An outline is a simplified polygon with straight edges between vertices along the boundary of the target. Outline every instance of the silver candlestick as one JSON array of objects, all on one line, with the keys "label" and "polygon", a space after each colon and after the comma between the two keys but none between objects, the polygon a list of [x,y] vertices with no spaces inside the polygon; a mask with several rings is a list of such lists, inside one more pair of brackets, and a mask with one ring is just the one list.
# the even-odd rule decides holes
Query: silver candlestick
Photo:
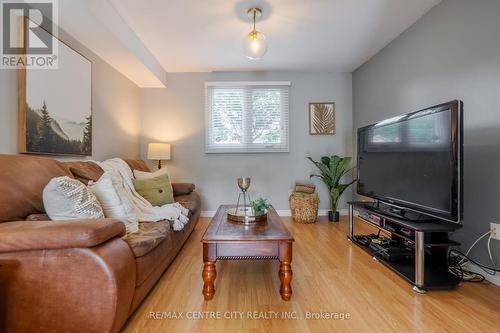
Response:
[{"label": "silver candlestick", "polygon": [[[228,220],[236,223],[249,224],[255,223],[266,222],[267,218],[267,213],[256,215],[251,206],[251,199],[248,190],[252,180],[248,177],[241,177],[243,178],[238,178],[237,183],[241,191],[238,196],[237,204],[235,208],[232,207],[227,210],[227,216]],[[241,205],[241,201],[243,201],[243,205]]]},{"label": "silver candlestick", "polygon": [[[251,178],[249,177],[243,177],[237,179],[238,187],[240,188],[241,192],[239,193],[236,208],[236,212],[238,213],[242,208],[242,212],[245,220],[246,220],[247,216],[252,214],[247,214],[247,201],[249,205],[251,201],[250,195],[246,192],[250,186],[251,182]],[[241,197],[243,197],[243,206],[241,209],[240,206]]]}]

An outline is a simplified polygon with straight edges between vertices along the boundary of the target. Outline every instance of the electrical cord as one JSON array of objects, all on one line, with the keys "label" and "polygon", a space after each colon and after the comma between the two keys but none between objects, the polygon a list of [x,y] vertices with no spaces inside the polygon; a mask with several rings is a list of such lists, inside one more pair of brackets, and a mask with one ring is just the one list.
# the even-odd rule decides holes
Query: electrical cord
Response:
[{"label": "electrical cord", "polygon": [[[466,259],[472,263],[480,267],[484,270],[489,274],[491,275],[495,275],[496,272],[500,272],[500,270],[498,269],[486,266],[472,259],[460,251],[455,249],[451,249],[449,252],[449,254],[453,254],[454,253],[459,255]],[[495,272],[493,273],[487,272],[486,270],[489,270]]]},{"label": "electrical cord", "polygon": [[[487,232],[475,240],[473,244],[470,246],[465,255],[465,257],[467,257],[471,251],[474,246],[482,239],[486,236],[490,234],[492,232],[490,231]],[[461,263],[462,264],[466,262],[465,258],[464,258]]]},{"label": "electrical cord", "polygon": [[491,238],[492,240],[491,234],[489,238],[488,237],[488,242],[487,244],[489,257],[491,262],[494,268],[495,267],[496,269],[496,265],[493,259],[492,253],[491,250]]},{"label": "electrical cord", "polygon": [[482,239],[488,235],[490,235],[487,242],[487,248],[490,261],[493,266],[494,267],[490,270],[493,272],[488,271],[489,268],[478,265],[483,271],[490,275],[495,275],[499,271],[495,268],[497,267],[493,259],[493,257],[491,251],[491,231],[488,231],[475,240],[474,242],[469,248],[462,259],[459,264],[463,267],[469,262],[473,262],[474,263],[468,256],[471,251],[478,242]]},{"label": "electrical cord", "polygon": [[485,281],[485,277],[481,274],[467,270],[462,267],[459,262],[461,260],[459,255],[449,255],[449,271],[453,274],[459,277],[461,281],[468,282],[479,283]]},{"label": "electrical cord", "polygon": [[460,281],[476,283],[484,282],[486,278],[482,275],[478,273],[472,272],[464,269],[459,266],[455,266],[457,267],[450,267],[450,269],[449,269],[451,273],[457,276],[462,280]]}]

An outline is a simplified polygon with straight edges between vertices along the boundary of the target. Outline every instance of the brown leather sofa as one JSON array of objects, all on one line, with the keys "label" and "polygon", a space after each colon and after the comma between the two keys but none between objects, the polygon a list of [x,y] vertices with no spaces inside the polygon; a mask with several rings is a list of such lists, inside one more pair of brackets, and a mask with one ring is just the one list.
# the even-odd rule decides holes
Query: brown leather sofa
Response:
[{"label": "brown leather sofa", "polygon": [[[0,332],[117,332],[150,291],[180,250],[197,223],[200,212],[200,200],[192,184],[173,184],[175,199],[190,210],[190,220],[183,230],[178,232],[172,230],[168,222],[140,222],[140,232],[125,237],[124,224],[115,219],[56,221],[49,221],[43,210],[42,191],[51,178],[63,175],[73,177],[83,182],[100,177],[102,171],[97,164],[90,162],[61,162],[48,158],[14,155],[0,155]],[[142,160],[126,161],[132,169],[150,171]]]}]

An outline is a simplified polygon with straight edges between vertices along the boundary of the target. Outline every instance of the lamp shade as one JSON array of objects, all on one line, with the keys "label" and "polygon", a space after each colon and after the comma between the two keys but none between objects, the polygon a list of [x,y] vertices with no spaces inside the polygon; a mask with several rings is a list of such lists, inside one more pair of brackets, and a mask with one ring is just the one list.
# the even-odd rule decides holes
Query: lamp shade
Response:
[{"label": "lamp shade", "polygon": [[264,34],[260,32],[254,30],[247,35],[244,41],[244,49],[246,56],[250,59],[259,59],[263,57],[267,50],[266,38]]},{"label": "lamp shade", "polygon": [[149,143],[148,148],[147,158],[151,160],[170,160],[171,158],[171,145],[167,143]]}]

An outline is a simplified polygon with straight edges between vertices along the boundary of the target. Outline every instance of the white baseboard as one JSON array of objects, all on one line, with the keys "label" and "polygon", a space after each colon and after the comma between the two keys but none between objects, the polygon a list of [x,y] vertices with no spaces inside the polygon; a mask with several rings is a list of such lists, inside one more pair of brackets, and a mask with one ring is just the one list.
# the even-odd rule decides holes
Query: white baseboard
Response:
[{"label": "white baseboard", "polygon": [[[201,211],[201,217],[207,217],[211,218],[215,215],[216,211],[206,210],[208,211]],[[278,215],[285,217],[291,216],[291,210],[277,210]],[[319,216],[327,216],[328,212],[328,209],[321,209],[317,212]],[[341,209],[340,211],[340,215],[346,215],[348,214],[348,210],[346,209]]]},{"label": "white baseboard", "polygon": [[475,265],[470,263],[469,262],[466,266],[466,269],[479,274],[483,275],[485,278],[487,280],[495,285],[500,287],[500,273],[497,273],[497,275],[490,275],[483,271],[482,269]]},{"label": "white baseboard", "polygon": [[[291,216],[291,210],[277,210],[278,215],[285,217]],[[318,212],[318,216],[327,216],[328,214],[329,209],[319,209]],[[348,210],[346,209],[342,209],[338,212],[340,212],[340,215],[346,215],[348,214]]]}]

